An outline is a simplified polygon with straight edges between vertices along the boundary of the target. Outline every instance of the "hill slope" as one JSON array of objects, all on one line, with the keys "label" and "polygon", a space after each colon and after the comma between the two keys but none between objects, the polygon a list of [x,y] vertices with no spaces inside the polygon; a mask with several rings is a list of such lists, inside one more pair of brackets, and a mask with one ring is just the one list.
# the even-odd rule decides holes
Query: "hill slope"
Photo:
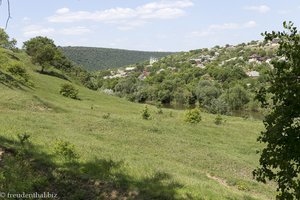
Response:
[{"label": "hill slope", "polygon": [[92,71],[111,68],[116,68],[149,60],[151,56],[152,57],[160,58],[169,55],[173,52],[157,52],[137,51],[129,50],[115,49],[105,48],[83,47],[62,47],[63,52],[69,59],[82,66],[86,69]]},{"label": "hill slope", "polygon": [[[14,87],[1,80],[0,87],[0,170],[1,174],[0,185],[2,190],[26,192],[47,191],[56,192],[61,199],[120,199],[125,196],[129,199],[214,199],[222,200],[235,199],[270,199],[275,195],[272,186],[258,183],[252,179],[252,171],[258,163],[258,155],[254,152],[261,147],[255,141],[263,126],[261,122],[223,116],[228,121],[220,127],[214,124],[215,115],[203,113],[201,123],[193,125],[183,122],[184,111],[163,109],[163,114],[156,114],[156,107],[149,106],[152,120],[143,120],[141,116],[141,110],[145,107],[140,104],[131,103],[126,100],[89,90],[78,85],[80,100],[72,100],[59,95],[60,85],[68,81],[54,77],[37,73],[26,55],[4,51],[0,54],[5,56],[5,62],[8,66],[14,62],[8,55],[15,55],[26,67],[27,71],[34,86],[26,86]],[[80,157],[78,163],[70,164],[64,160],[59,159],[54,152],[57,139],[67,141],[74,145]],[[16,134],[29,133],[31,145],[28,149],[18,142]],[[7,74],[6,69],[1,65],[0,72]],[[21,152],[14,156],[18,148]]]}]

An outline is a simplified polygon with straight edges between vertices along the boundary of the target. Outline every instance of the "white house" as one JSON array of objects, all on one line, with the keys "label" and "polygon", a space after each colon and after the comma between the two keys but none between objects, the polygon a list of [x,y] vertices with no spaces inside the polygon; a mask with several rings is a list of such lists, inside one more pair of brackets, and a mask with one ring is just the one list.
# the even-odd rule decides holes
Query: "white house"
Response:
[{"label": "white house", "polygon": [[255,71],[250,71],[246,73],[249,77],[259,77],[260,76],[259,72]]},{"label": "white house", "polygon": [[154,57],[150,57],[150,65],[153,65],[156,61],[157,63],[158,59]]}]

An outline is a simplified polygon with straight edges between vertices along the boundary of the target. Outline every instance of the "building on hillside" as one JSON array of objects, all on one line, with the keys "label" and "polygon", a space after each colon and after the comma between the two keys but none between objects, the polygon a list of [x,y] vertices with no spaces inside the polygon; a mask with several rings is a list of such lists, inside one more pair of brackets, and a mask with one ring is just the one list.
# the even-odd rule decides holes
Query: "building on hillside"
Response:
[{"label": "building on hillside", "polygon": [[136,69],[136,67],[127,67],[126,66],[125,71],[132,71]]},{"label": "building on hillside", "polygon": [[150,75],[150,72],[149,72],[145,70],[144,70],[142,74],[138,77],[140,80],[144,80],[146,77]]},{"label": "building on hillside", "polygon": [[150,57],[150,62],[149,60],[150,65],[153,65],[156,61],[157,63],[158,59],[154,57]]},{"label": "building on hillside", "polygon": [[249,77],[253,77],[253,78],[261,76],[259,75],[261,74],[257,71],[250,71],[246,73]]},{"label": "building on hillside", "polygon": [[250,56],[250,59],[254,59],[261,62],[266,60],[266,58],[256,54],[254,54]]}]

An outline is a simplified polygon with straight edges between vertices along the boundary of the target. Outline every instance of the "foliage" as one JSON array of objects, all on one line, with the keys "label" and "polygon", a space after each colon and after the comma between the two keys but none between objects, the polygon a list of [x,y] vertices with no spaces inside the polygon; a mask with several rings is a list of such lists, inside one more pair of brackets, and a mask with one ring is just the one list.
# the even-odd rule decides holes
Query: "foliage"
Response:
[{"label": "foliage", "polygon": [[226,102],[227,102],[232,110],[238,110],[242,109],[244,105],[245,105],[249,102],[249,98],[248,93],[241,85],[235,85],[234,87],[230,88],[227,92],[225,97],[224,97]]},{"label": "foliage", "polygon": [[36,37],[24,42],[23,48],[24,48],[27,54],[31,56],[34,63],[38,63],[42,67],[41,72],[43,72],[46,67],[50,65],[51,61],[54,59],[56,48],[54,41],[46,37],[39,36],[37,37]]},{"label": "foliage", "polygon": [[62,47],[61,49],[68,58],[78,64],[82,66],[87,70],[92,71],[111,68],[116,68],[140,62],[148,61],[150,57],[154,57],[159,58],[172,54],[171,52],[154,52],[136,51],[128,50],[114,49],[104,48],[82,47]]},{"label": "foliage", "polygon": [[215,119],[214,123],[217,125],[221,125],[223,121],[223,119],[221,115],[219,114],[218,114]]},{"label": "foliage", "polygon": [[188,110],[185,114],[185,120],[184,118],[185,122],[186,122],[194,124],[199,123],[202,119],[200,109],[196,108],[194,109]]},{"label": "foliage", "polygon": [[31,56],[35,56],[38,51],[43,47],[48,45],[49,46],[54,47],[52,48],[56,47],[53,40],[46,37],[38,36],[34,38],[32,38],[29,40],[24,42],[23,47],[24,50],[25,48],[26,53]]},{"label": "foliage", "polygon": [[0,47],[12,50],[15,50],[16,49],[16,45],[17,41],[15,39],[9,40],[9,36],[5,31],[4,29],[0,28]]},{"label": "foliage", "polygon": [[44,69],[49,66],[51,61],[54,59],[55,53],[55,48],[53,47],[49,44],[46,45],[41,47],[40,48],[33,57],[33,61],[38,64],[41,65],[42,69],[41,72],[44,72]]},{"label": "foliage", "polygon": [[17,77],[21,78],[26,82],[28,82],[29,78],[29,75],[24,67],[18,63],[14,63],[10,66],[9,66],[7,70],[8,70],[8,72]]},{"label": "foliage", "polygon": [[148,106],[145,106],[143,110],[142,111],[142,118],[146,120],[149,120],[151,115],[150,114]]},{"label": "foliage", "polygon": [[79,90],[75,88],[72,84],[67,83],[62,85],[61,84],[60,94],[66,97],[68,97],[74,99],[78,99],[78,96]]},{"label": "foliage", "polygon": [[163,114],[163,111],[161,107],[156,108],[158,109],[157,112],[157,114]]},{"label": "foliage", "polygon": [[54,153],[59,156],[64,160],[69,161],[74,161],[78,159],[79,157],[75,150],[75,146],[69,142],[68,141],[58,140],[57,140],[54,146]]},{"label": "foliage", "polygon": [[[80,81],[83,85],[89,88],[94,90],[98,89],[98,83],[96,79],[89,73],[85,70],[73,64],[62,52],[59,48],[55,45],[53,40],[46,37],[38,36],[39,37],[32,38],[24,43],[23,47],[27,54],[31,56],[33,62],[41,65],[41,72],[45,74],[52,75],[57,75],[56,73],[46,72],[44,71],[52,66],[59,70],[63,71],[67,75],[75,79]],[[65,79],[67,79],[66,76],[61,76]]]},{"label": "foliage", "polygon": [[18,134],[17,136],[19,140],[21,145],[24,146],[25,143],[29,141],[30,135],[26,133],[22,133],[24,134]]},{"label": "foliage", "polygon": [[[120,97],[124,97],[129,100],[144,103],[160,102],[167,106],[171,104],[177,107],[183,107],[187,108],[192,107],[199,103],[202,109],[213,114],[229,114],[236,110],[257,110],[257,105],[254,100],[255,92],[259,87],[268,85],[268,72],[272,70],[270,60],[275,57],[275,50],[265,44],[261,44],[257,41],[252,41],[250,45],[242,44],[234,46],[216,47],[209,49],[200,49],[172,54],[162,58],[149,67],[147,62],[130,65],[130,67],[135,66],[135,71],[127,72],[118,78],[113,77],[120,72],[114,69],[96,73],[101,75],[97,77],[100,81],[101,89],[112,89]],[[260,77],[249,77],[246,73],[254,70],[260,73]],[[251,59],[257,61],[252,63]],[[126,71],[124,68],[119,71]]]},{"label": "foliage", "polygon": [[[284,58],[273,62],[275,72],[271,74],[270,82],[271,86],[263,90],[258,94],[258,98],[263,105],[268,106],[273,110],[265,118],[264,123],[266,130],[261,133],[258,141],[265,144],[265,148],[262,150],[260,160],[260,167],[253,172],[257,180],[265,183],[267,179],[276,181],[279,194],[277,196],[278,199],[300,199],[300,153],[299,149],[300,137],[300,125],[299,121],[300,111],[300,78],[300,69],[299,65],[300,61],[300,36],[298,30],[291,22],[287,23],[285,21],[284,26],[286,31],[280,32],[264,33],[266,41],[271,41],[275,39],[279,39],[278,57]],[[266,99],[267,94],[272,94],[271,103],[270,105]]]},{"label": "foliage", "polygon": [[109,113],[107,113],[102,116],[104,120],[105,119],[109,119],[111,114]]},{"label": "foliage", "polygon": [[[85,88],[80,87],[80,95],[83,101],[69,101],[61,95],[57,94],[61,84],[67,82],[59,78],[47,76],[32,72],[27,54],[16,54],[21,60],[34,81],[36,88],[22,90],[9,88],[0,84],[0,136],[11,138],[22,130],[31,134],[32,140],[38,149],[33,155],[19,162],[11,153],[19,142],[8,144],[0,137],[0,146],[8,147],[0,166],[0,173],[4,173],[6,180],[0,183],[1,191],[14,191],[35,192],[52,191],[57,192],[60,199],[87,199],[106,198],[111,198],[111,194],[116,194],[117,198],[121,199],[123,194],[136,193],[138,198],[127,196],[127,199],[199,199],[203,198],[224,200],[229,199],[244,199],[244,192],[233,189],[227,189],[213,180],[209,180],[203,173],[196,173],[200,169],[205,172],[212,173],[227,180],[232,178],[245,181],[251,192],[246,193],[255,199],[261,197],[272,199],[274,188],[270,185],[254,183],[249,175],[256,164],[255,150],[260,147],[255,141],[256,133],[263,129],[261,121],[247,121],[237,118],[227,118],[234,123],[225,124],[218,128],[214,123],[215,116],[205,113],[201,113],[204,122],[194,126],[183,122],[184,111],[180,110],[166,109],[163,116],[156,116],[150,111],[156,111],[155,107],[148,106],[153,120],[143,120],[140,112],[144,107],[134,103]],[[76,145],[76,151],[81,154],[78,162],[72,163],[62,162],[52,150],[52,145],[57,137]],[[111,119],[107,120],[102,119],[103,113],[112,113]],[[163,172],[171,174],[170,178],[164,178]],[[124,164],[120,168],[118,163],[123,160]],[[159,170],[161,175],[154,175]],[[93,103],[94,110],[89,109]],[[193,170],[187,174],[187,169]],[[240,130],[245,130],[242,135]],[[241,177],[241,172],[246,175]],[[46,165],[50,162],[51,166]]]}]

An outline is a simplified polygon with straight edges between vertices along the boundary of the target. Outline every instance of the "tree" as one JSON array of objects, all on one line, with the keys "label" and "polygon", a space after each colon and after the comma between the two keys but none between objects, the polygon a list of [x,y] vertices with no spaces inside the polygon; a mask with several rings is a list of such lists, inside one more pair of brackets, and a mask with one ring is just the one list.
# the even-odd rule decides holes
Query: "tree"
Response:
[{"label": "tree", "polygon": [[38,50],[34,56],[33,59],[34,62],[40,64],[42,68],[41,71],[42,72],[44,72],[44,70],[48,65],[49,67],[50,63],[54,58],[55,54],[55,50],[52,46],[48,44],[38,49]]},{"label": "tree", "polygon": [[[272,111],[265,118],[264,123],[266,130],[262,132],[257,141],[266,144],[264,149],[261,152],[260,163],[260,167],[254,170],[253,174],[258,181],[265,182],[269,180],[277,181],[278,199],[300,199],[300,115],[300,35],[293,23],[288,23],[284,22],[284,27],[287,31],[279,32],[265,33],[265,41],[271,41],[274,39],[279,39],[279,48],[277,54],[280,58],[284,58],[274,62],[274,70],[270,80],[270,87],[259,91],[257,97],[263,105],[271,107]],[[271,103],[267,104],[266,97],[267,94],[272,94]]]},{"label": "tree", "polygon": [[249,96],[247,92],[241,85],[238,84],[233,87],[229,89],[223,98],[225,99],[226,103],[228,103],[231,109],[234,110],[240,110],[243,106],[249,102]]},{"label": "tree", "polygon": [[34,63],[36,63],[40,64],[42,68],[41,71],[42,73],[44,70],[50,63],[54,59],[57,54],[56,52],[58,51],[57,47],[55,46],[54,41],[46,37],[39,36],[34,38],[33,38],[25,42],[24,43],[23,47],[25,50],[27,54],[31,56]]},{"label": "tree", "polygon": [[23,47],[28,55],[33,56],[35,55],[38,50],[42,47],[46,45],[49,45],[53,47],[56,47],[53,40],[46,37],[38,36],[34,38],[32,38],[26,42],[25,40]]},{"label": "tree", "polygon": [[4,48],[13,50],[17,48],[15,46],[17,42],[15,39],[9,40],[9,36],[5,31],[4,29],[0,28],[0,46]]},{"label": "tree", "polygon": [[75,88],[72,84],[66,83],[62,85],[61,84],[60,94],[66,97],[68,97],[74,99],[78,99],[78,94],[79,90]]}]

